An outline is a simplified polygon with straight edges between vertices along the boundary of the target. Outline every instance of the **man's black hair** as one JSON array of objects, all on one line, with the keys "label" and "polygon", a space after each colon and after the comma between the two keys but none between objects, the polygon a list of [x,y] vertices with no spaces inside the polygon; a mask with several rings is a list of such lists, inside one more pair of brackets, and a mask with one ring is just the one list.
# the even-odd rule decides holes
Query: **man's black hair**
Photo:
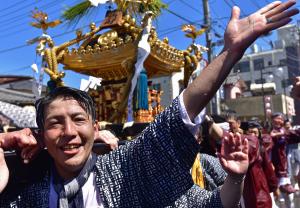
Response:
[{"label": "man's black hair", "polygon": [[258,121],[250,120],[251,121],[241,122],[241,129],[244,129],[242,130],[247,131],[251,128],[256,128],[260,130],[262,129],[262,127],[260,123]]},{"label": "man's black hair", "polygon": [[79,104],[85,111],[87,113],[92,116],[91,117],[93,122],[95,121],[96,117],[96,115],[94,103],[91,97],[85,92],[74,88],[68,87],[60,87],[56,88],[44,97],[37,100],[35,104],[36,112],[36,122],[40,130],[44,130],[44,118],[45,108],[52,102],[56,99],[58,98],[62,98],[66,100],[68,99],[72,99],[76,100]]},{"label": "man's black hair", "polygon": [[222,116],[218,115],[211,115],[212,118],[215,123],[222,123],[227,122],[226,118]]},{"label": "man's black hair", "polygon": [[231,119],[233,119],[237,121],[239,120],[237,112],[233,110],[228,110],[226,111],[224,116],[226,120]]},{"label": "man's black hair", "polygon": [[283,113],[279,112],[276,112],[271,115],[271,119],[273,119],[277,117],[283,117],[281,118],[285,119],[285,117]]}]

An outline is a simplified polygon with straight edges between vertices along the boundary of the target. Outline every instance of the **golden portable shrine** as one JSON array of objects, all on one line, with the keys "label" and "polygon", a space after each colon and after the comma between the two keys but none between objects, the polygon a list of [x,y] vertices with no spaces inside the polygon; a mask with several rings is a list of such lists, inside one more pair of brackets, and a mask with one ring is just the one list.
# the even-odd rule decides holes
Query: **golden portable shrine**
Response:
[{"label": "golden portable shrine", "polygon": [[[97,119],[101,121],[107,121],[115,123],[126,123],[128,98],[132,87],[132,80],[134,76],[139,56],[139,47],[146,29],[149,25],[149,19],[156,15],[158,11],[151,11],[150,6],[153,0],[131,2],[133,1],[115,1],[118,7],[116,10],[109,10],[106,14],[104,21],[98,27],[95,23],[91,23],[89,32],[84,34],[81,30],[76,30],[76,38],[56,46],[50,36],[46,34],[47,28],[60,24],[59,20],[47,22],[47,14],[37,10],[33,12],[33,17],[37,22],[32,23],[32,26],[42,28],[44,34],[40,37],[30,42],[32,43],[37,42],[38,44],[36,52],[41,55],[45,63],[44,68],[45,72],[50,76],[52,82],[57,86],[63,85],[62,79],[66,73],[57,69],[59,64],[64,65],[64,70],[71,70],[83,74],[99,78],[102,78],[101,85],[94,89],[89,89],[88,92],[93,98],[96,104]],[[204,29],[197,31],[195,27],[191,25],[185,25],[182,29],[186,34],[186,36],[193,39],[193,44],[190,45],[187,50],[179,50],[170,45],[167,37],[160,41],[155,29],[151,26],[146,40],[150,47],[150,51],[143,63],[144,73],[149,78],[170,75],[175,72],[179,72],[184,69],[184,85],[186,86],[190,76],[197,66],[202,57],[202,52],[207,49],[204,47],[195,47],[194,40],[206,30]],[[151,88],[146,82],[146,90],[144,100],[140,101],[134,95],[133,102],[133,107],[138,102],[144,102],[146,107],[134,107],[133,119],[136,122],[151,122],[157,114],[163,110],[160,103],[162,92]],[[136,20],[136,13],[133,8],[137,4],[143,7],[146,11],[144,16],[139,18],[141,23]],[[154,0],[156,6],[159,0]]]}]

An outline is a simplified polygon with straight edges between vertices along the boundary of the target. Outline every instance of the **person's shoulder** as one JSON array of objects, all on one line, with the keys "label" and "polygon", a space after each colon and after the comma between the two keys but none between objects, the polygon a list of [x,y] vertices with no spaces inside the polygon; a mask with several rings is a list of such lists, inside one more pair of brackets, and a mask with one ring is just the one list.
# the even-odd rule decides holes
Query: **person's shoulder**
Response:
[{"label": "person's shoulder", "polygon": [[219,159],[216,157],[208,154],[202,153],[200,155],[201,161],[211,164],[219,163]]}]

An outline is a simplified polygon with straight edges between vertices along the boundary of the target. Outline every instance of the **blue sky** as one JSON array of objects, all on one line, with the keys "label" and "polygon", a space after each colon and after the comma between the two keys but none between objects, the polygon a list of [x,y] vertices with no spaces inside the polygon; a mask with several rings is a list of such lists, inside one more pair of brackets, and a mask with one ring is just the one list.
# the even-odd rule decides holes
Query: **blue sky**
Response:
[{"label": "blue sky", "polygon": [[[41,35],[41,31],[28,25],[32,20],[30,16],[32,10],[36,7],[41,10],[48,13],[50,21],[61,17],[62,11],[67,7],[83,0],[10,0],[0,5],[0,74],[21,75],[33,75],[30,65],[35,62],[40,62],[40,58],[35,56],[35,45],[26,45],[26,41],[35,37]],[[162,15],[154,22],[154,26],[156,27],[160,38],[168,37],[171,45],[183,50],[190,44],[190,40],[185,38],[184,34],[180,29],[182,24],[187,24],[187,21],[203,24],[203,11],[202,0],[164,0],[163,2],[169,4],[169,8],[175,15],[163,10]],[[230,15],[232,5],[238,5],[241,9],[241,15],[244,16],[249,14],[271,1],[267,0],[209,0],[211,14],[213,25],[213,32],[223,35],[225,27]],[[87,29],[85,26],[89,24],[92,20],[96,22],[103,19],[107,6],[102,6],[99,11],[95,12],[77,24],[75,28],[67,25],[63,24],[54,29],[49,29],[48,34],[53,37],[56,44],[60,44],[75,37],[75,32],[70,32],[77,28]],[[86,77],[76,73],[68,71],[64,80],[67,85],[75,87],[79,87],[81,78]],[[269,48],[268,42],[277,37],[273,34],[258,41],[258,44],[265,49]],[[205,45],[204,35],[196,40],[200,44]],[[298,14],[293,21],[295,24],[299,18]],[[219,38],[213,35],[213,41],[219,40]],[[300,4],[298,1],[296,7],[300,8]],[[219,49],[217,48],[214,53],[218,53]],[[49,78],[45,75],[45,81]]]}]

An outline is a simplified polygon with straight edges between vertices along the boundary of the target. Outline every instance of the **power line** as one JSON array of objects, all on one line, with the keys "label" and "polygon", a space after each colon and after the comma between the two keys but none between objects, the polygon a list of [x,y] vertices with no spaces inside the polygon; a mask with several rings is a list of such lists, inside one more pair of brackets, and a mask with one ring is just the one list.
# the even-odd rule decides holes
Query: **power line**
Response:
[{"label": "power line", "polygon": [[[12,31],[8,33],[4,33],[8,31],[6,30],[0,30],[0,35],[1,33],[0,38],[1,38],[9,36],[17,35],[22,32],[28,31],[30,27],[29,28],[29,24],[27,25],[25,25],[25,27],[20,28],[18,30]],[[25,23],[21,23],[21,24],[18,25],[24,25],[24,24]],[[56,18],[52,18],[54,19],[58,19],[58,17]],[[19,27],[12,27],[14,28],[18,28]]]},{"label": "power line", "polygon": [[[1,50],[0,49],[0,54],[1,54],[12,51],[22,48],[29,46],[31,45],[25,44],[22,45],[14,47]],[[69,34],[76,31],[77,29],[81,29],[84,28],[89,27],[89,25],[85,25],[85,26],[74,29],[73,30],[62,33],[52,36],[53,39],[56,38]],[[102,22],[104,20],[99,20],[101,21],[97,21],[96,23]]]},{"label": "power line", "polygon": [[260,9],[260,5],[255,1],[250,0],[251,3],[258,9]]},{"label": "power line", "polygon": [[171,0],[165,4],[169,5],[176,1],[177,0]]},{"label": "power line", "polygon": [[17,5],[24,3],[24,0],[20,0],[22,1],[19,1],[5,8],[0,10],[0,12],[2,12],[11,8],[15,7]]},{"label": "power line", "polygon": [[[4,14],[0,15],[0,18],[10,16],[10,15],[20,11],[20,8],[17,9]],[[35,2],[31,2],[31,3],[26,5],[21,8],[22,9],[29,7],[37,3]]]},{"label": "power line", "polygon": [[[11,29],[14,29],[20,26],[27,25],[28,21],[28,19],[20,18],[21,19],[10,21],[12,22],[7,22],[6,25],[9,26],[5,28],[1,27],[0,32],[0,33],[5,32],[6,32]],[[56,8],[52,8],[54,9],[47,12],[49,18],[50,16],[52,20],[53,19],[59,19],[60,17],[60,15],[57,15],[55,18],[51,16],[58,13],[57,12],[61,13],[60,12],[60,10]],[[52,6],[48,6],[48,8],[47,9],[57,5],[58,4],[53,4]],[[14,24],[18,22],[19,22],[21,22],[18,24]],[[76,3],[77,0],[75,0]],[[29,28],[27,27],[26,27],[27,29]],[[66,0],[61,0],[64,1]],[[25,32],[25,29],[24,30]]]},{"label": "power line", "polygon": [[180,2],[188,7],[194,11],[202,15],[202,12],[191,5],[185,1],[183,0],[179,0]]},{"label": "power line", "polygon": [[[30,25],[27,23],[29,23],[28,19],[20,18],[20,20],[11,21],[13,22],[11,23],[6,23],[8,27],[1,27],[0,32],[6,31],[12,29],[14,29],[20,26],[26,25]],[[53,14],[58,12],[58,8],[57,10],[55,7],[53,11],[47,12],[48,16],[53,15]],[[51,19],[56,19],[60,17],[58,15],[56,18],[52,18],[51,16]],[[19,22],[20,22],[19,24],[15,24]],[[29,18],[29,15],[28,16]]]},{"label": "power line", "polygon": [[227,6],[228,6],[231,10],[232,6],[227,0],[223,1],[225,2]]},{"label": "power line", "polygon": [[0,50],[0,54],[1,54],[15,50],[26,47],[29,45],[25,44],[23,45],[22,45],[11,48]]},{"label": "power line", "polygon": [[188,20],[187,18],[183,17],[182,16],[178,14],[173,11],[169,10],[171,9],[165,8],[165,10],[177,17],[189,23],[190,24],[192,24],[192,21]]},{"label": "power line", "polygon": [[[28,14],[28,12],[24,13],[23,13],[19,15],[12,17],[10,17],[1,21],[0,20],[0,24],[10,24],[15,22],[15,19],[26,17],[30,16]],[[51,2],[43,5],[38,8],[42,9],[45,8],[49,8],[57,5],[56,1],[58,0],[55,0]],[[62,2],[66,0],[64,0],[59,1]]]}]

